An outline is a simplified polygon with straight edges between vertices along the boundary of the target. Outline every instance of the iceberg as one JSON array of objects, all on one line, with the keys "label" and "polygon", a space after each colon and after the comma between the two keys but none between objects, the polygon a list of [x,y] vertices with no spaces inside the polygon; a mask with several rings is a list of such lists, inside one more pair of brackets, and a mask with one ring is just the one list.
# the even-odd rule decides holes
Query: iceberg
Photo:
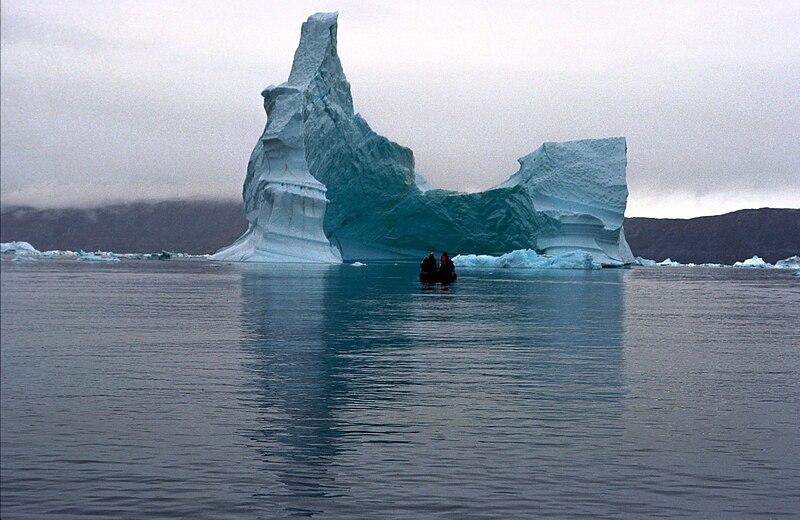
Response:
[{"label": "iceberg", "polygon": [[742,261],[738,261],[733,264],[733,267],[756,268],[769,268],[773,267],[773,265],[764,261],[761,257],[753,256],[752,258]]},{"label": "iceberg", "polygon": [[626,140],[622,137],[545,144],[520,160],[520,170],[503,183],[479,193],[463,193],[434,188],[415,172],[413,151],[375,133],[361,116],[354,112],[351,92],[337,52],[337,13],[316,13],[305,21],[288,80],[280,85],[271,85],[262,92],[268,122],[249,159],[243,190],[244,207],[249,229],[236,242],[212,255],[212,260],[339,263],[345,261],[425,256],[429,250],[445,250],[463,253],[497,255],[526,248],[551,257],[582,250],[602,265],[624,265],[634,261],[622,227],[628,192],[626,181]]},{"label": "iceberg", "polygon": [[634,264],[636,265],[643,266],[656,266],[657,262],[654,260],[644,258],[640,256],[636,256],[634,260]]},{"label": "iceberg", "polygon": [[29,243],[24,241],[16,241],[12,242],[8,242],[0,243],[0,254],[30,255],[35,256],[42,254],[38,250]]},{"label": "iceberg", "polygon": [[782,260],[777,261],[774,267],[781,269],[800,269],[800,256],[796,255]]}]

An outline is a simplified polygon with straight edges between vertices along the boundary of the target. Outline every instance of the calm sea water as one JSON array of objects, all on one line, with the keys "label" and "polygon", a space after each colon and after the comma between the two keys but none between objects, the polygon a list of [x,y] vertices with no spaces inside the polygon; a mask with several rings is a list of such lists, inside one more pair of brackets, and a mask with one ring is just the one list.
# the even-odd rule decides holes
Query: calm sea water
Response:
[{"label": "calm sea water", "polygon": [[20,264],[2,261],[2,315],[0,457],[1,518],[278,518],[300,516],[359,518],[566,517],[797,517],[800,507],[800,282],[788,272],[734,269],[664,268],[594,271],[461,271],[458,283],[446,288],[421,287],[415,264],[319,267],[280,267],[220,264],[204,261],[133,261],[112,265],[88,265],[72,260]]}]

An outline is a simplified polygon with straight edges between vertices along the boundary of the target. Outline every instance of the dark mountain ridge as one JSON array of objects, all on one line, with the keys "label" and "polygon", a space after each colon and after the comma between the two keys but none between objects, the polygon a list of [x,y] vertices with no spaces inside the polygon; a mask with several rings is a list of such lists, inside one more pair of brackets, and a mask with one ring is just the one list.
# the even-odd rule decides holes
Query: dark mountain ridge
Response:
[{"label": "dark mountain ridge", "polygon": [[681,219],[626,218],[624,224],[626,237],[635,255],[659,261],[668,258],[683,263],[716,263],[731,264],[757,255],[771,263],[795,255],[800,255],[800,209],[784,209],[763,208],[741,210],[721,215]]},{"label": "dark mountain ridge", "polygon": [[241,202],[225,201],[165,201],[151,203],[145,202],[118,204],[86,209],[37,209],[21,206],[4,208],[0,212],[0,235],[2,243],[22,239],[40,250],[99,250],[119,252],[154,252],[164,250],[196,254],[213,253],[222,246],[230,244],[246,230],[247,226]]},{"label": "dark mountain ridge", "polygon": [[[0,212],[0,242],[27,240],[39,250],[108,250],[118,252],[152,252],[166,250],[197,254],[212,253],[237,239],[248,228],[240,201],[164,201],[111,205],[88,209],[39,209],[18,206],[3,208]],[[681,262],[711,262],[728,264],[757,255],[770,262],[800,254],[800,209],[781,209],[763,208],[742,210],[722,215],[683,219],[626,218],[624,225],[626,237],[635,255],[656,260],[670,259]]]}]

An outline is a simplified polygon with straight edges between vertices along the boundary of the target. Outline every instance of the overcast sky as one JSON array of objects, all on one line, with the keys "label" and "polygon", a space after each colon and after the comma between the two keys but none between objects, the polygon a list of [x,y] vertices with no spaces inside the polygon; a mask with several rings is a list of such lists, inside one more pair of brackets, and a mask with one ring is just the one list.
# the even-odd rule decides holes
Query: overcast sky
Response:
[{"label": "overcast sky", "polygon": [[752,207],[800,207],[800,1],[715,2],[409,1],[103,1],[4,0],[0,7],[2,52],[0,154],[2,203],[57,207],[146,199],[197,198],[239,199],[249,155],[265,124],[260,90],[287,80],[302,21],[316,11],[339,11],[339,53],[354,96],[354,105],[375,131],[414,150],[418,171],[437,187],[470,191],[485,189],[506,179],[518,169],[516,160],[546,142],[625,135],[628,145],[628,216],[689,217]]}]

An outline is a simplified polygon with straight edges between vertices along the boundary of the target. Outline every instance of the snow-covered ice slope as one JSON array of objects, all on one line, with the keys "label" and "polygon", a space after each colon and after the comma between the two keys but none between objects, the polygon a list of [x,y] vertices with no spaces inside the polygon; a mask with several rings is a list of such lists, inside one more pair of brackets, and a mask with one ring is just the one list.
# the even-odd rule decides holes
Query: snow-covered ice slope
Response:
[{"label": "snow-covered ice slope", "polygon": [[250,229],[231,246],[218,252],[213,259],[252,261],[298,261],[337,262],[347,260],[420,256],[434,249],[469,254],[500,254],[527,248],[554,255],[582,249],[603,265],[618,265],[634,261],[621,227],[627,198],[625,138],[614,138],[546,144],[520,160],[520,170],[502,184],[480,193],[467,194],[431,188],[424,180],[415,178],[413,152],[375,133],[361,116],[354,112],[351,93],[337,53],[337,13],[317,13],[304,23],[288,82],[263,91],[268,124],[251,157],[242,195]]}]

